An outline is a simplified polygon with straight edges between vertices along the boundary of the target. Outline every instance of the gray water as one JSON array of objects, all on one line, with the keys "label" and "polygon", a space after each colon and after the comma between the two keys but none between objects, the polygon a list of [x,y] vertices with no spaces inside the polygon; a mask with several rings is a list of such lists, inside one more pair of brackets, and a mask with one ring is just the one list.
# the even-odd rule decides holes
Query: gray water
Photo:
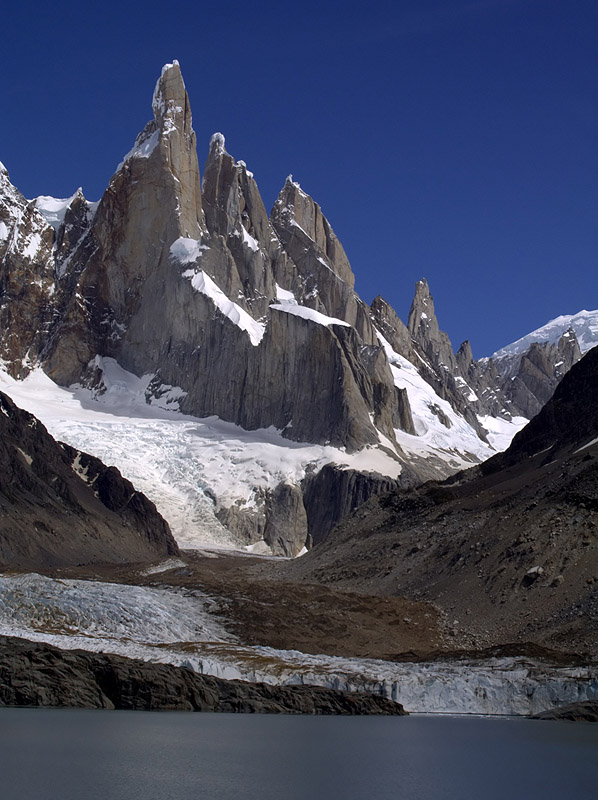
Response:
[{"label": "gray water", "polygon": [[536,800],[596,800],[598,796],[598,724],[503,719],[413,716],[404,718],[366,717],[316,717],[31,709],[0,709],[0,797],[4,800],[355,800],[398,798],[402,800]]}]

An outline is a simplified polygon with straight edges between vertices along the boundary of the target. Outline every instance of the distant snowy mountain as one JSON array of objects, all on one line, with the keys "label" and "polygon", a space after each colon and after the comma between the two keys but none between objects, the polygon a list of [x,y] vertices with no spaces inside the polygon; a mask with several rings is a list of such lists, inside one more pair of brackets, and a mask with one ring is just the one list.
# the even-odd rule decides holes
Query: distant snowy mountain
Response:
[{"label": "distant snowy mountain", "polygon": [[532,343],[547,343],[556,344],[569,328],[574,331],[578,341],[581,352],[584,353],[598,344],[598,310],[590,311],[583,310],[574,315],[563,315],[556,318],[509,345],[502,348],[494,353],[492,358],[497,359],[507,355],[519,355],[527,351]]}]

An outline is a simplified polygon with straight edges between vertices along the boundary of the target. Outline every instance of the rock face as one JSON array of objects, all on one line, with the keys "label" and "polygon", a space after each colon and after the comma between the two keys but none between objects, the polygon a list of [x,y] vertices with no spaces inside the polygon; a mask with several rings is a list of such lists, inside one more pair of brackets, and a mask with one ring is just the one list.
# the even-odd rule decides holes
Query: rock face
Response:
[{"label": "rock face", "polygon": [[396,352],[418,367],[419,371],[440,397],[448,401],[456,412],[463,416],[481,438],[485,439],[485,432],[479,419],[481,415],[507,418],[521,416],[529,419],[536,415],[551,396],[560,380],[581,356],[581,350],[573,328],[566,329],[557,341],[531,341],[511,352],[508,347],[490,359],[474,360],[469,341],[463,342],[455,354],[447,334],[440,330],[427,280],[423,279],[417,282],[407,329],[382,298],[376,298],[372,305],[372,316],[378,328]]},{"label": "rock face", "polygon": [[[346,315],[361,319],[367,345],[375,343],[365,306],[352,292],[353,276],[341,246],[318,207],[293,184],[288,184],[297,204],[297,213],[310,232],[301,234],[313,252],[307,262],[296,265],[268,219],[257,186],[242,162],[235,162],[225,149],[223,136],[213,136],[204,179],[205,215],[189,104],[178,64],[166,65],[154,93],[154,115],[112,179],[98,207],[83,244],[73,256],[71,269],[78,279],[55,330],[37,352],[51,377],[64,385],[79,379],[96,354],[116,358],[124,368],[136,374],[154,373],[162,383],[184,388],[183,410],[198,416],[216,415],[250,429],[273,425],[298,441],[328,442],[353,449],[378,442],[375,424],[393,439],[391,402],[394,394],[390,374],[361,356],[362,336],[345,322]],[[287,280],[287,295],[296,285],[305,296],[322,277],[328,282],[321,287],[322,296],[336,298],[328,305],[340,318],[315,322],[292,313],[297,306],[277,305],[277,281]]]},{"label": "rock face", "polygon": [[479,468],[485,474],[490,474],[542,453],[546,462],[553,460],[556,454],[565,449],[584,448],[598,433],[598,348],[594,348],[587,353],[580,362],[575,365],[557,387],[551,399],[520,433],[515,436],[511,445],[507,451],[494,457]]},{"label": "rock face", "polygon": [[551,397],[560,380],[581,357],[580,347],[574,331],[570,327],[555,344],[533,342],[523,354],[507,355],[495,361],[505,398],[515,412],[529,418],[534,417]]},{"label": "rock face", "polygon": [[136,562],[151,561],[178,553],[178,548],[166,523],[149,500],[124,479],[114,467],[107,467],[98,459],[55,441],[35,417],[17,408],[7,396],[0,392],[0,567],[26,569],[99,562]]},{"label": "rock face", "polygon": [[[373,496],[385,493],[394,489],[409,487],[409,478],[404,474],[400,483],[381,475],[367,475],[348,469],[340,470],[328,464],[316,474],[303,480],[303,492],[304,504],[307,516],[309,536],[312,544],[317,544],[325,540],[332,529],[343,519]],[[414,474],[411,479],[412,486],[419,482]]]},{"label": "rock face", "polygon": [[312,686],[275,686],[223,680],[166,664],[156,664],[110,655],[73,650],[66,651],[44,644],[8,637],[0,637],[0,706],[73,707],[136,710],[173,710],[245,713],[333,714],[360,715],[373,714],[402,715],[406,713],[401,705],[380,696],[339,691]]}]

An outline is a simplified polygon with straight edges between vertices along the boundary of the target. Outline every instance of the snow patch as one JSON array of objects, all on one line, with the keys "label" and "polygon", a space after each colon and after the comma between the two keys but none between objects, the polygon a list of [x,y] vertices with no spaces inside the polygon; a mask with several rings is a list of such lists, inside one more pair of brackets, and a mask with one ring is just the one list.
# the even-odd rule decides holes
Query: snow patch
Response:
[{"label": "snow patch", "polygon": [[210,298],[216,307],[239,328],[247,333],[253,346],[258,346],[264,335],[266,326],[256,321],[241,307],[229,299],[210,277],[203,271],[188,270],[182,273],[183,277],[190,279],[192,285],[195,290]]},{"label": "snow patch", "polygon": [[2,221],[0,221],[0,242],[5,241],[9,236],[9,230],[5,223]]},{"label": "snow patch", "polygon": [[201,243],[201,241],[190,238],[180,237],[170,246],[170,256],[181,263],[186,264],[195,262],[209,247]]},{"label": "snow patch", "polygon": [[583,310],[573,315],[563,315],[558,317],[509,345],[500,349],[493,354],[492,358],[497,359],[505,356],[523,354],[533,342],[543,343],[548,342],[556,344],[569,328],[573,329],[578,340],[581,352],[584,353],[598,344],[598,310],[589,311]]},{"label": "snow patch", "polygon": [[49,196],[40,196],[35,199],[35,206],[47,223],[53,227],[56,232],[63,222],[66,211],[81,190],[80,189],[68,198],[60,199]]},{"label": "snow patch", "polygon": [[287,290],[283,289],[276,283],[276,297],[280,304],[285,305],[298,305],[297,301],[292,291]]},{"label": "snow patch", "polygon": [[338,325],[350,327],[348,323],[340,319],[331,317],[308,307],[298,305],[291,303],[284,302],[284,303],[271,304],[270,308],[288,313],[316,323],[325,326]]},{"label": "snow patch", "polygon": [[579,448],[575,451],[574,450],[574,454],[582,451],[589,447],[594,445],[598,443],[598,437],[593,439],[584,445]]},{"label": "snow patch", "polygon": [[249,234],[242,225],[242,232],[243,240],[244,244],[248,246],[251,250],[255,252],[259,251],[259,244],[257,240]]},{"label": "snow patch", "polygon": [[40,248],[41,244],[41,235],[38,233],[31,233],[28,238],[27,242],[22,250],[22,254],[28,259],[33,260],[36,256]]},{"label": "snow patch", "polygon": [[248,170],[247,167],[246,163],[242,160],[238,160],[235,165],[236,168],[240,170],[244,171],[247,176],[247,177],[252,178],[254,177],[254,173]]},{"label": "snow patch", "polygon": [[137,138],[133,147],[124,157],[118,166],[116,171],[118,172],[128,160],[135,158],[148,158],[152,153],[158,144],[160,134],[159,130],[155,130],[150,135],[146,135],[142,132]]},{"label": "snow patch", "polygon": [[[398,429],[394,432],[401,448],[411,456],[427,458],[433,456],[447,463],[454,469],[462,469],[485,460],[499,451],[506,448],[517,431],[526,423],[499,421],[489,418],[489,424],[495,432],[488,445],[480,439],[475,431],[460,415],[455,412],[448,401],[441,398],[421,376],[413,364],[396,352],[380,332],[376,331],[378,339],[385,350],[396,387],[407,390],[415,429],[415,436]],[[439,418],[438,411],[448,420],[450,427],[446,427]]]},{"label": "snow patch", "polygon": [[221,155],[226,152],[225,147],[225,138],[223,134],[219,132],[215,132],[210,138],[209,147],[210,153],[214,147],[215,155]]}]

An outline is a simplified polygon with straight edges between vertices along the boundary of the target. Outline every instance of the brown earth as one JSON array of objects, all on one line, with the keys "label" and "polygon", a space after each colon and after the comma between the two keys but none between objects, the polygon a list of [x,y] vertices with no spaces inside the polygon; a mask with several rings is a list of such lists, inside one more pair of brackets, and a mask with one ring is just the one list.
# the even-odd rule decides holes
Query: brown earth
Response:
[{"label": "brown earth", "polygon": [[442,616],[432,604],[400,597],[370,596],[330,586],[289,581],[278,574],[285,561],[224,552],[204,554],[194,551],[185,551],[181,554],[186,566],[147,576],[143,575],[144,568],[121,567],[113,565],[65,568],[47,573],[57,577],[88,579],[157,586],[171,586],[198,589],[218,600],[216,613],[221,616],[220,621],[245,644],[269,646],[278,649],[295,649],[307,653],[387,659],[419,657],[446,647],[445,625]]}]

